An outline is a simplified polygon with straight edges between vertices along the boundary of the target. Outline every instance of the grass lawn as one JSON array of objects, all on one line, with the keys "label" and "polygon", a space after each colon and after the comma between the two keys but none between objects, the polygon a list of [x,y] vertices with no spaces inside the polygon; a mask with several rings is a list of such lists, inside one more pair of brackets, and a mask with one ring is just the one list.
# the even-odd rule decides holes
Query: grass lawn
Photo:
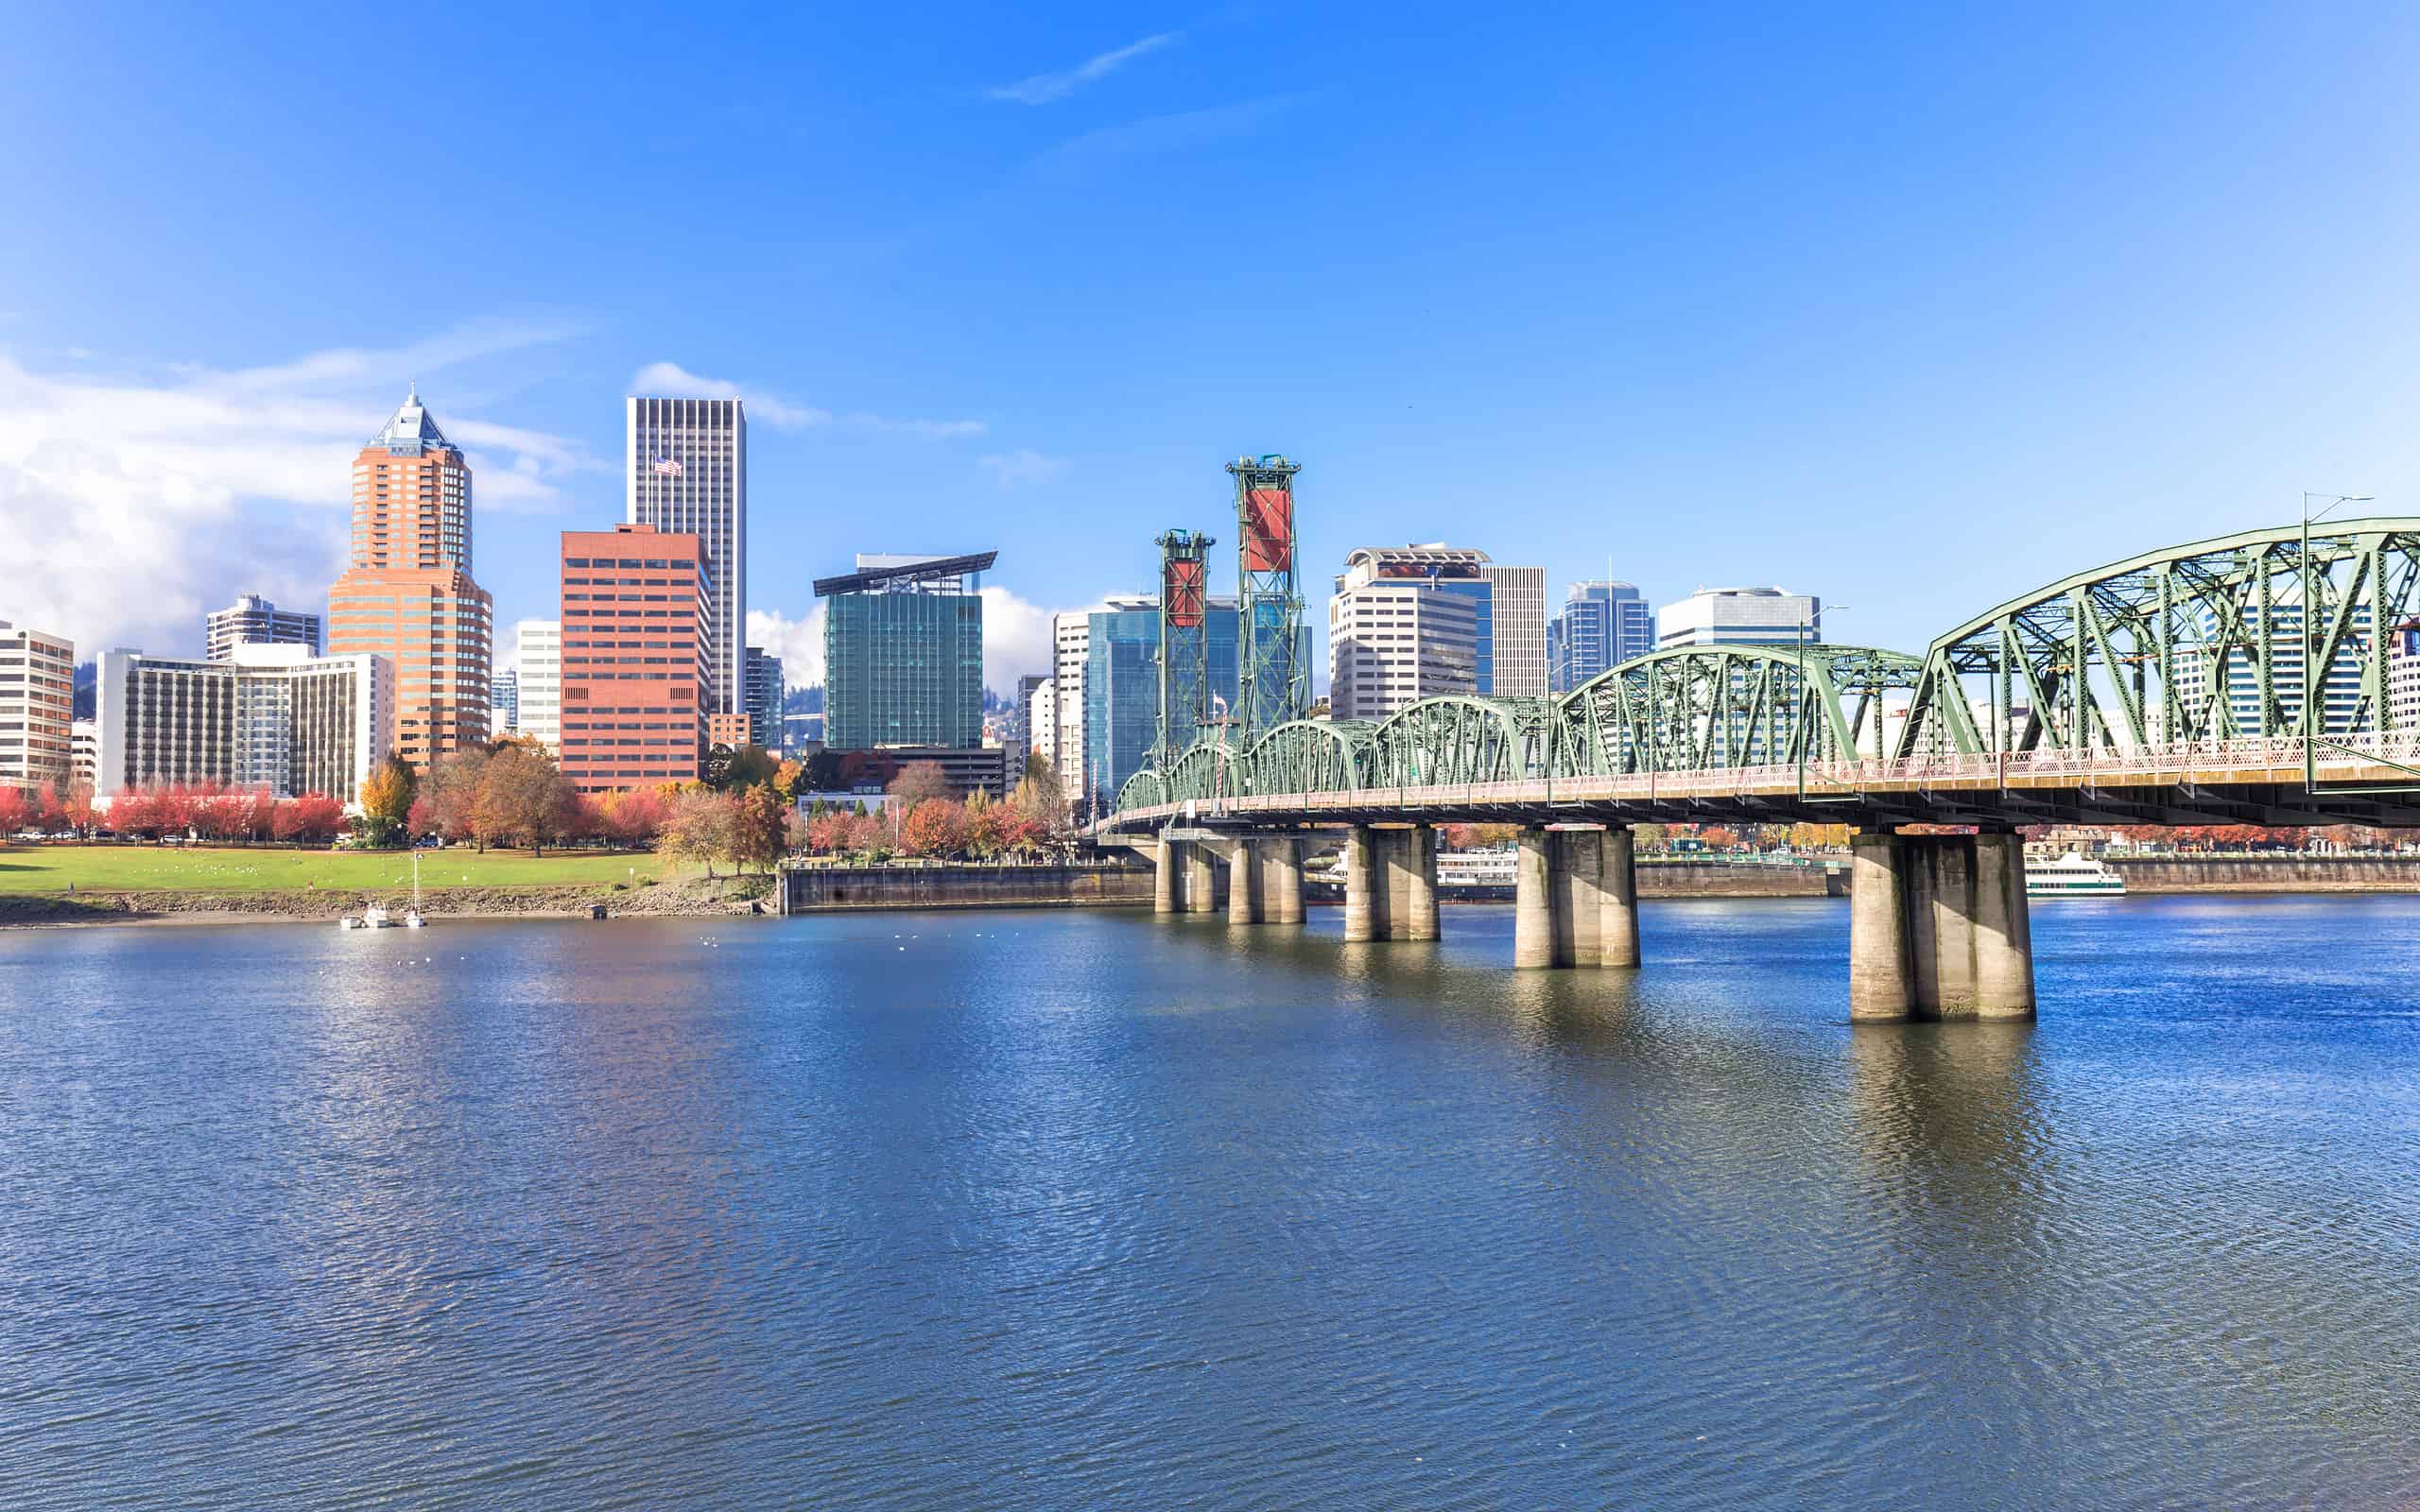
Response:
[{"label": "grass lawn", "polygon": [[[175,890],[241,892],[291,889],[409,887],[412,868],[409,853],[98,844],[0,846],[0,894],[64,892],[71,881],[78,890]],[[421,852],[423,888],[598,884],[614,881],[661,880],[671,874],[654,853],[574,852],[533,858],[526,851],[476,853],[466,847]]]}]

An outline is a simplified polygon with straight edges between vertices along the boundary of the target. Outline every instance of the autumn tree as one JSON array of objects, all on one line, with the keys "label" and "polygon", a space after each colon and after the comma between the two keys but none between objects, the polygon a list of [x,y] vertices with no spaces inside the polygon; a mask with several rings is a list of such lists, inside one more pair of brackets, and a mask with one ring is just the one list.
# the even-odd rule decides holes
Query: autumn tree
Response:
[{"label": "autumn tree", "polygon": [[277,803],[272,819],[273,833],[278,839],[299,842],[325,842],[335,837],[345,826],[344,805],[325,794],[308,794]]},{"label": "autumn tree", "polygon": [[364,782],[358,794],[368,842],[377,846],[392,846],[407,839],[419,789],[418,778],[410,765],[390,753]]},{"label": "autumn tree", "polygon": [[734,800],[724,795],[698,792],[683,794],[672,802],[659,843],[660,850],[678,864],[702,865],[709,879],[715,875],[713,863],[733,853],[735,817]]},{"label": "autumn tree", "polygon": [[784,853],[786,839],[785,818],[792,812],[769,783],[750,787],[735,799],[733,816],[731,855],[736,867],[752,865],[769,870]]},{"label": "autumn tree", "polygon": [[567,837],[577,830],[581,814],[578,792],[541,747],[509,743],[485,761],[475,792],[473,818],[483,840],[529,845],[533,855],[542,855],[545,845]]},{"label": "autumn tree", "polygon": [[907,765],[892,778],[886,790],[892,803],[900,805],[911,816],[914,809],[927,799],[954,798],[954,791],[941,766],[936,763],[919,762]]},{"label": "autumn tree", "polygon": [[1028,753],[1024,775],[1010,797],[1009,803],[1019,813],[1041,827],[1046,833],[1055,832],[1066,822],[1067,809],[1063,786],[1049,757],[1038,751]]},{"label": "autumn tree", "polygon": [[927,798],[914,805],[902,824],[900,838],[905,850],[916,856],[937,857],[958,854],[965,849],[967,838],[967,821],[965,806],[946,798]]},{"label": "autumn tree", "polygon": [[495,758],[484,749],[471,748],[449,754],[432,765],[422,782],[420,798],[425,808],[414,806],[410,822],[418,832],[438,833],[450,842],[467,840],[485,842],[477,824],[477,799],[486,765]]},{"label": "autumn tree", "polygon": [[18,832],[34,822],[38,805],[29,790],[13,784],[0,783],[0,844],[5,844]]},{"label": "autumn tree", "polygon": [[599,805],[604,822],[604,833],[615,841],[629,845],[652,844],[657,840],[669,816],[673,800],[654,788],[639,788],[605,795]]}]

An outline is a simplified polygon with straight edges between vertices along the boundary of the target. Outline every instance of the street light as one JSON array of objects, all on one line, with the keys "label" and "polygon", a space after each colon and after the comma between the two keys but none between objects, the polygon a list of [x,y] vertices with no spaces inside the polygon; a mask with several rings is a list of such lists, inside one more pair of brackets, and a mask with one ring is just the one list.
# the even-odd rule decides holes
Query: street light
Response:
[{"label": "street light", "polygon": [[[2321,698],[2315,701],[2312,678],[2314,606],[2310,551],[2310,525],[2347,503],[2374,501],[2372,495],[2327,494],[2322,490],[2303,490],[2302,498],[2301,552],[2301,601],[2298,610],[2302,653],[2302,698],[2301,720],[2304,730],[2306,792],[2316,787],[2316,722],[2324,713],[2324,684]],[[2331,501],[2314,516],[2310,505],[2316,497]],[[2262,626],[2262,634],[2273,638],[2273,627]],[[2375,625],[2370,628],[2373,635],[2384,633],[2382,627]]]},{"label": "street light", "polygon": [[[1803,803],[1806,799],[1806,770],[1812,741],[1810,732],[1806,729],[1808,711],[1805,655],[1810,623],[1819,637],[1824,607],[1819,600],[1811,614],[1801,613],[1796,627],[1797,689],[1799,708],[1795,722],[1799,758],[1797,764],[1797,798]],[[1854,607],[1835,604],[1829,607],[1836,612]],[[1876,716],[1878,725],[1879,712],[1877,704]]]}]

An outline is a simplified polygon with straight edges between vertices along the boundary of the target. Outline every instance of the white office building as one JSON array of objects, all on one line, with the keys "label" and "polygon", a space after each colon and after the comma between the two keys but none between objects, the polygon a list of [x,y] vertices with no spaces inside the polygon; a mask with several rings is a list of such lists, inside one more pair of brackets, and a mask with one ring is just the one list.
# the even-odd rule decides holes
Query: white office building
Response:
[{"label": "white office building", "polygon": [[[1329,602],[1330,700],[1333,719],[1374,721],[1426,697],[1487,692],[1488,617],[1495,587],[1483,576],[1488,559],[1482,552],[1429,545],[1399,548],[1360,548],[1351,552]],[[1543,661],[1543,626],[1541,621],[1539,655]]]},{"label": "white office building", "polygon": [[1055,679],[1044,679],[1031,689],[1028,699],[1026,715],[1027,744],[1029,751],[1041,753],[1055,765],[1057,734],[1057,694]]},{"label": "white office building", "polygon": [[560,752],[562,677],[562,626],[560,620],[524,620],[516,628],[518,731],[540,742],[551,751]]},{"label": "white office building", "polygon": [[1053,766],[1072,801],[1081,791],[1084,767],[1084,679],[1090,649],[1090,610],[1053,615],[1054,664],[1051,685],[1055,710],[1050,721],[1054,741],[1049,748]]},{"label": "white office building", "polygon": [[709,683],[700,713],[745,714],[746,691],[747,437],[743,407],[740,400],[630,397],[626,402],[626,519],[666,531],[693,534],[701,540],[711,585]]},{"label": "white office building", "polygon": [[1492,681],[1483,691],[1509,696],[1544,696],[1550,689],[1546,605],[1546,570],[1542,567],[1504,566],[1491,563],[1481,568],[1482,578],[1491,585],[1491,625]]},{"label": "white office building", "polygon": [[265,788],[280,798],[318,792],[350,803],[385,752],[382,740],[395,697],[394,670],[389,658],[366,653],[318,659],[301,644],[237,644],[224,662],[159,658],[121,648],[100,657],[96,696],[95,794],[103,799],[145,783],[216,783]]},{"label": "white office building", "polygon": [[21,787],[51,787],[71,776],[74,643],[63,636],[17,627],[0,619],[0,782]]},{"label": "white office building", "polygon": [[292,644],[307,646],[314,657],[320,655],[323,644],[321,617],[318,614],[279,610],[275,604],[259,594],[241,594],[232,607],[208,613],[205,623],[205,659],[216,662],[229,661],[233,646],[239,644]]},{"label": "white office building", "polygon": [[1807,643],[1823,641],[1820,596],[1789,593],[1779,588],[1701,588],[1686,598],[1658,610],[1655,620],[1658,648],[1735,644],[1792,644],[1798,640],[1802,624]]},{"label": "white office building", "polygon": [[95,787],[97,773],[98,754],[97,721],[90,719],[73,720],[71,735],[73,782],[90,791]]}]

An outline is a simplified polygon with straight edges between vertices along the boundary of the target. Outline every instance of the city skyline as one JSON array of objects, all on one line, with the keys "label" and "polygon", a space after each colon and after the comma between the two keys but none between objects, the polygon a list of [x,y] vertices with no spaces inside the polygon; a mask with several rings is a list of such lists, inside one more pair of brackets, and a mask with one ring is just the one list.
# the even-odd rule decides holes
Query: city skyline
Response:
[{"label": "city skyline", "polygon": [[[1958,605],[2015,593],[2069,565],[2056,536],[2107,526],[2111,554],[2278,521],[2307,486],[2373,493],[2397,513],[2420,478],[2403,423],[2412,384],[2388,361],[2412,321],[2394,299],[2415,136],[2390,105],[2420,45],[2412,17],[2376,11],[2104,27],[2094,49],[2048,49],[1991,17],[1928,16],[1859,34],[1807,16],[1741,33],[1716,18],[1443,21],[1374,38],[1318,16],[1076,21],[1033,29],[975,12],[907,60],[874,17],[824,18],[750,49],[683,38],[666,82],[683,129],[655,142],[613,100],[567,81],[622,60],[605,37],[550,28],[551,69],[519,94],[539,39],[524,22],[478,19],[453,39],[463,98],[400,128],[389,107],[333,96],[315,61],[341,35],[328,18],[215,18],[233,77],[189,74],[199,17],[123,29],[68,14],[26,18],[6,123],[52,148],[0,166],[11,201],[52,232],[0,247],[0,521],[31,538],[32,587],[11,611],[97,648],[191,652],[200,615],[242,591],[313,609],[342,553],[343,456],[415,379],[471,455],[496,633],[546,615],[551,535],[616,517],[625,397],[740,394],[752,425],[751,634],[807,683],[808,582],[868,543],[906,552],[995,537],[1014,551],[986,610],[993,689],[1046,664],[1048,616],[1149,582],[1154,533],[1226,521],[1224,457],[1278,449],[1302,458],[1303,561],[1322,571],[1361,541],[1462,538],[1549,572],[1549,599],[1605,559],[1660,604],[1700,582],[1785,583],[1858,606],[1834,635],[1910,650]],[[401,238],[361,217],[217,215],[200,198],[232,154],[259,205],[311,202],[405,136],[460,207]],[[634,181],[736,204],[743,235],[667,242],[587,183],[599,139]],[[2337,84],[2272,122],[2225,110],[2291,61],[2325,65]],[[102,128],[75,112],[73,84],[103,53],[127,87]],[[1238,94],[1237,66],[1275,49],[1313,86]],[[1246,183],[1290,206],[1277,235],[1219,207]],[[212,134],[177,124],[229,85],[237,101]],[[1080,65],[1163,34],[1170,40],[1094,75]],[[879,541],[831,528],[874,509]],[[2362,236],[2299,234],[2352,217]]]}]

